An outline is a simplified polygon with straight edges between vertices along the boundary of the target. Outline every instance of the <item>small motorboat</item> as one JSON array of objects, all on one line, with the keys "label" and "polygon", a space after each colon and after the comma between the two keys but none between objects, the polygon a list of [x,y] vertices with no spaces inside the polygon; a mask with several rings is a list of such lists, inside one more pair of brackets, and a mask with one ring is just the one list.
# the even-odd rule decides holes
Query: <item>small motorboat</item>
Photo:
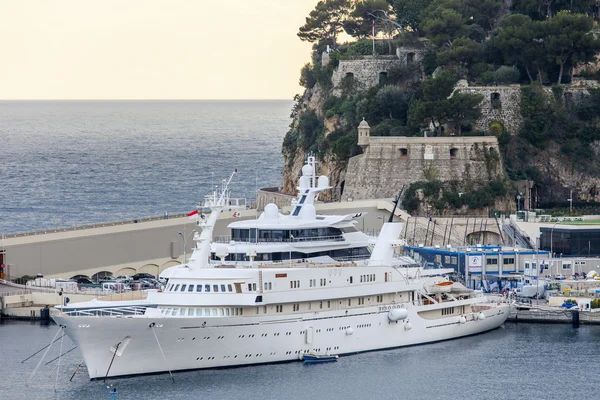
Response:
[{"label": "small motorboat", "polygon": [[320,363],[336,361],[340,357],[337,355],[323,355],[309,354],[305,354],[304,356],[303,354],[303,359],[304,363]]}]

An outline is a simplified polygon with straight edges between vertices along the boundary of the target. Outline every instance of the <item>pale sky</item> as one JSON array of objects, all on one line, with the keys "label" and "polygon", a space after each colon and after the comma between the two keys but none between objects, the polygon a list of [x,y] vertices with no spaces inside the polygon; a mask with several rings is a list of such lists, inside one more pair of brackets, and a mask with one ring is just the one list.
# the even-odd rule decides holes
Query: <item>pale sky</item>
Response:
[{"label": "pale sky", "polygon": [[299,70],[310,58],[311,44],[299,40],[295,33],[319,0],[0,0],[0,99],[290,99],[302,90],[298,84]]}]

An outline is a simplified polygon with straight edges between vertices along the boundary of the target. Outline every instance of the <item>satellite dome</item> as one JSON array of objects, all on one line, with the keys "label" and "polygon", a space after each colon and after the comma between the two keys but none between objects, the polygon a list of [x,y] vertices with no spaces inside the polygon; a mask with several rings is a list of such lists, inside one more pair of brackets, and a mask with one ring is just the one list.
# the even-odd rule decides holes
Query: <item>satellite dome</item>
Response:
[{"label": "satellite dome", "polygon": [[302,176],[301,178],[300,176],[299,184],[300,188],[305,189],[310,187],[310,178],[306,176]]},{"label": "satellite dome", "polygon": [[215,245],[215,255],[220,258],[224,258],[225,257],[229,254],[228,250],[228,246],[227,244],[219,243]]},{"label": "satellite dome", "polygon": [[326,176],[323,175],[318,178],[318,187],[322,189],[322,188],[326,188],[329,187],[329,180],[327,176]]},{"label": "satellite dome", "polygon": [[264,213],[265,219],[274,220],[278,218],[279,214],[279,210],[276,204],[270,203],[265,206]]},{"label": "satellite dome", "polygon": [[311,165],[310,165],[307,164],[302,167],[302,175],[305,176],[312,176],[313,172],[313,169]]}]

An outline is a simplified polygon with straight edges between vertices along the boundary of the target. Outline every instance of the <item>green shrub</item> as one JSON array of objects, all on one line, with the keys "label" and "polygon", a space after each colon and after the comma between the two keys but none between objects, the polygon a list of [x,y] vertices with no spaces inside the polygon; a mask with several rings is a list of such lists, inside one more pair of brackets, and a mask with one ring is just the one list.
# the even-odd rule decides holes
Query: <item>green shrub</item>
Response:
[{"label": "green shrub", "polygon": [[429,76],[433,74],[438,65],[437,64],[437,57],[435,53],[433,52],[427,52],[423,57],[423,63],[422,61],[423,69],[424,73]]},{"label": "green shrub", "polygon": [[[373,45],[372,40],[366,39],[362,39],[364,40],[359,40],[353,43],[349,46],[347,51],[345,55],[349,57],[356,56],[367,56],[372,55],[373,51]],[[380,41],[375,41],[375,50],[376,54],[384,54],[385,50],[384,44]]]},{"label": "green shrub", "polygon": [[502,66],[494,72],[494,76],[495,82],[499,83],[506,84],[518,83],[520,78],[520,73],[517,68],[514,67]]}]

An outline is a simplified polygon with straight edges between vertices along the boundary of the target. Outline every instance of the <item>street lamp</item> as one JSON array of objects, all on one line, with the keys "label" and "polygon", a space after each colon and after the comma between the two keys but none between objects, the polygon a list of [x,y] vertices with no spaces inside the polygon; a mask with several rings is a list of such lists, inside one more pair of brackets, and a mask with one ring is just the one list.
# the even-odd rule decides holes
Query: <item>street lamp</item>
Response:
[{"label": "street lamp", "polygon": [[178,232],[178,235],[180,235],[183,241],[183,263],[185,266],[186,260],[186,254],[187,238],[189,238],[191,234],[197,233],[196,232],[196,230],[192,230],[186,237],[182,232]]}]

